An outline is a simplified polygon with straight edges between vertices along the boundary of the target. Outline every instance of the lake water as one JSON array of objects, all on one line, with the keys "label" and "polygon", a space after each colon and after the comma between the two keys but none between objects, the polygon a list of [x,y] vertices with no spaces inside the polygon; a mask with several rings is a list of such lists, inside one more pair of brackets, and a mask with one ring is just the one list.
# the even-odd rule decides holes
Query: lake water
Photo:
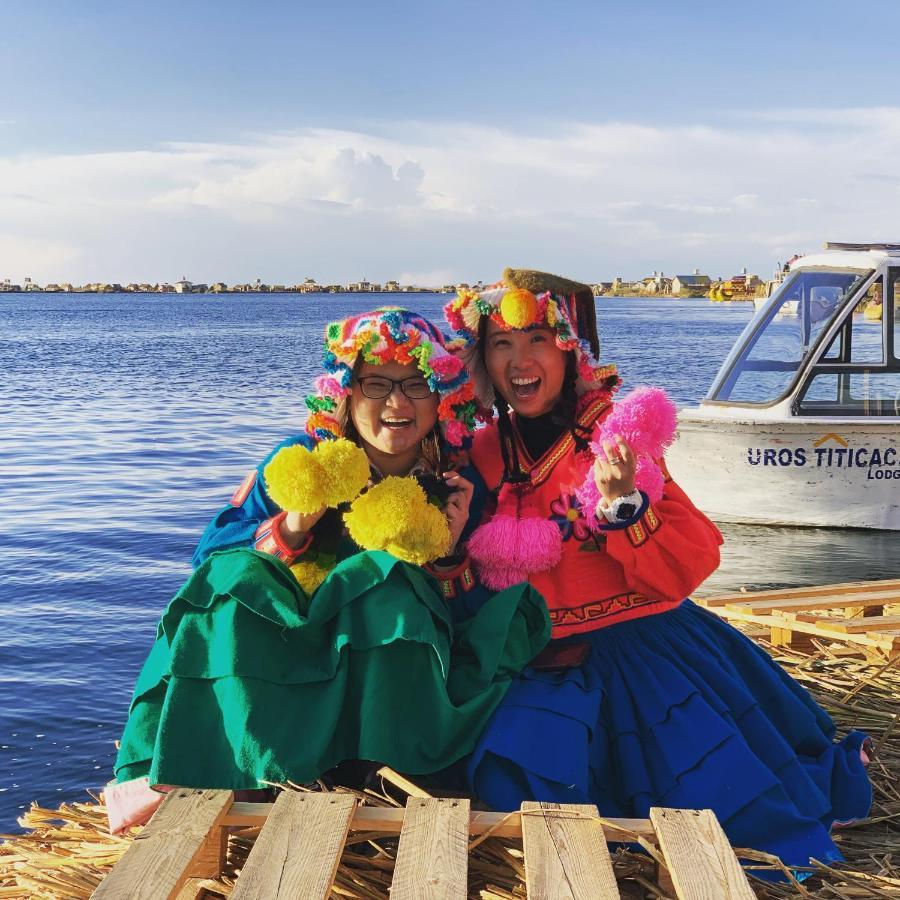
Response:
[{"label": "lake water", "polygon": [[[101,786],[108,779],[135,678],[154,637],[157,617],[190,571],[189,559],[201,530],[246,474],[280,439],[299,430],[305,413],[303,398],[312,376],[320,372],[321,338],[326,321],[397,299],[435,318],[447,296],[299,295],[0,295],[0,817],[0,831],[13,830],[15,817],[33,800],[47,806],[85,797],[84,788]],[[714,305],[704,300],[598,300],[603,357],[618,362],[626,387],[647,382],[665,387],[680,405],[702,398],[719,364],[751,315],[751,305]],[[890,553],[897,540],[894,534],[727,526],[722,567],[699,592],[894,576]]]}]

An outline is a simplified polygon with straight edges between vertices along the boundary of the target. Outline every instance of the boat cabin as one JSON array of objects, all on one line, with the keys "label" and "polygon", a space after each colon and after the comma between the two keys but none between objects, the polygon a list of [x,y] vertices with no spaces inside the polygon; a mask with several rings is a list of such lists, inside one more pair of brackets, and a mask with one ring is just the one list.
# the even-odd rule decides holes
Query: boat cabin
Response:
[{"label": "boat cabin", "polygon": [[701,407],[715,416],[717,407],[746,407],[777,420],[788,416],[839,417],[900,417],[900,244],[828,244],[824,253],[804,256],[794,261],[784,282],[752,319],[726,359]]},{"label": "boat cabin", "polygon": [[696,407],[679,410],[679,438],[666,455],[671,472],[701,509],[717,521],[825,527],[852,527],[900,530],[900,245],[826,245],[827,251],[794,260],[782,284],[750,321],[723,364],[706,398]]}]

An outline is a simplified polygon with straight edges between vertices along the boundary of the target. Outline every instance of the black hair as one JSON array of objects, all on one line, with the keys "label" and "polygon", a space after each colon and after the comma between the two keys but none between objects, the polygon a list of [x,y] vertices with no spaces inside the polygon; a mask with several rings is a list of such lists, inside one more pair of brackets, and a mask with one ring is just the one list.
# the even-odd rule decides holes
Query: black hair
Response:
[{"label": "black hair", "polygon": [[[577,420],[577,367],[574,351],[564,351],[566,358],[564,378],[560,396],[552,411],[551,421],[572,434],[577,453],[587,449],[590,430],[579,424]],[[494,398],[493,404],[496,411],[501,453],[504,470],[502,479],[496,490],[505,482],[518,483],[528,480],[529,476],[522,471],[515,434],[509,414],[509,404],[492,383]],[[488,316],[482,316],[479,322],[478,341],[479,359],[486,372],[486,345]]]}]

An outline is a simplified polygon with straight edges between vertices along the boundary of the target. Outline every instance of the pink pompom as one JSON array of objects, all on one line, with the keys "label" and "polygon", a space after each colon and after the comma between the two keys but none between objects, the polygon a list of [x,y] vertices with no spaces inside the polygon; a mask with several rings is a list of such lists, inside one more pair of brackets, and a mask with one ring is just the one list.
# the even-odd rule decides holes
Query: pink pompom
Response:
[{"label": "pink pompom", "polygon": [[677,423],[677,413],[675,405],[661,388],[638,387],[624,398],[616,402],[612,411],[595,430],[591,446],[598,458],[606,459],[602,441],[614,442],[614,435],[619,434],[637,455],[645,455],[655,459],[661,457],[674,440]]},{"label": "pink pompom", "polygon": [[664,490],[664,477],[658,465],[651,459],[645,456],[638,457],[635,475],[635,484],[636,488],[646,494],[651,503],[658,502],[662,498]]},{"label": "pink pompom", "polygon": [[428,365],[440,376],[442,380],[451,380],[457,377],[463,369],[463,364],[462,360],[450,354],[446,354],[438,356],[432,356],[428,361]]},{"label": "pink pompom", "polygon": [[319,395],[337,400],[341,399],[349,393],[349,389],[342,386],[340,382],[333,376],[329,375],[322,375],[313,380],[316,391]]},{"label": "pink pompom", "polygon": [[464,439],[469,433],[467,426],[462,422],[456,419],[452,419],[444,423],[444,432],[447,440],[450,445],[458,448],[462,443]]},{"label": "pink pompom", "polygon": [[580,487],[575,490],[575,497],[589,526],[594,530],[596,512],[601,496],[594,477],[592,465],[588,470]]},{"label": "pink pompom", "polygon": [[498,499],[498,510],[492,518],[473,533],[467,544],[468,552],[474,563],[483,584],[494,591],[524,581],[531,573],[550,570],[560,562],[563,541],[558,526],[540,515],[527,498],[523,501],[521,487],[507,484],[503,488]]}]

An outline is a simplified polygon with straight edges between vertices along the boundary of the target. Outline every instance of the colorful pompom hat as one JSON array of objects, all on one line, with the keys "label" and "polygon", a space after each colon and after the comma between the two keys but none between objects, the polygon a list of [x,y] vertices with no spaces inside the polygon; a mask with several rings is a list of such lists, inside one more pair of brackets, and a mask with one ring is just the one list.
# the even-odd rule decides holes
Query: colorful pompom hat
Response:
[{"label": "colorful pompom hat", "polygon": [[599,362],[599,342],[593,293],[588,285],[556,275],[535,270],[505,268],[502,280],[483,291],[462,290],[444,309],[446,322],[465,339],[468,348],[466,365],[475,378],[478,397],[487,406],[490,398],[487,377],[476,351],[482,317],[487,316],[504,330],[522,330],[541,325],[552,327],[558,348],[574,353],[578,375],[577,394],[606,389],[614,389],[619,381],[615,364]]},{"label": "colorful pompom hat", "polygon": [[416,365],[431,387],[440,397],[438,415],[447,443],[459,447],[475,428],[477,407],[469,375],[461,359],[454,353],[465,347],[465,340],[451,340],[429,321],[416,313],[397,307],[383,307],[331,323],[326,327],[324,361],[325,374],[314,379],[315,390],[305,401],[310,413],[306,425],[306,432],[316,440],[334,439],[344,434],[337,414],[341,403],[351,392],[353,368],[358,358],[375,365],[391,362]]}]

